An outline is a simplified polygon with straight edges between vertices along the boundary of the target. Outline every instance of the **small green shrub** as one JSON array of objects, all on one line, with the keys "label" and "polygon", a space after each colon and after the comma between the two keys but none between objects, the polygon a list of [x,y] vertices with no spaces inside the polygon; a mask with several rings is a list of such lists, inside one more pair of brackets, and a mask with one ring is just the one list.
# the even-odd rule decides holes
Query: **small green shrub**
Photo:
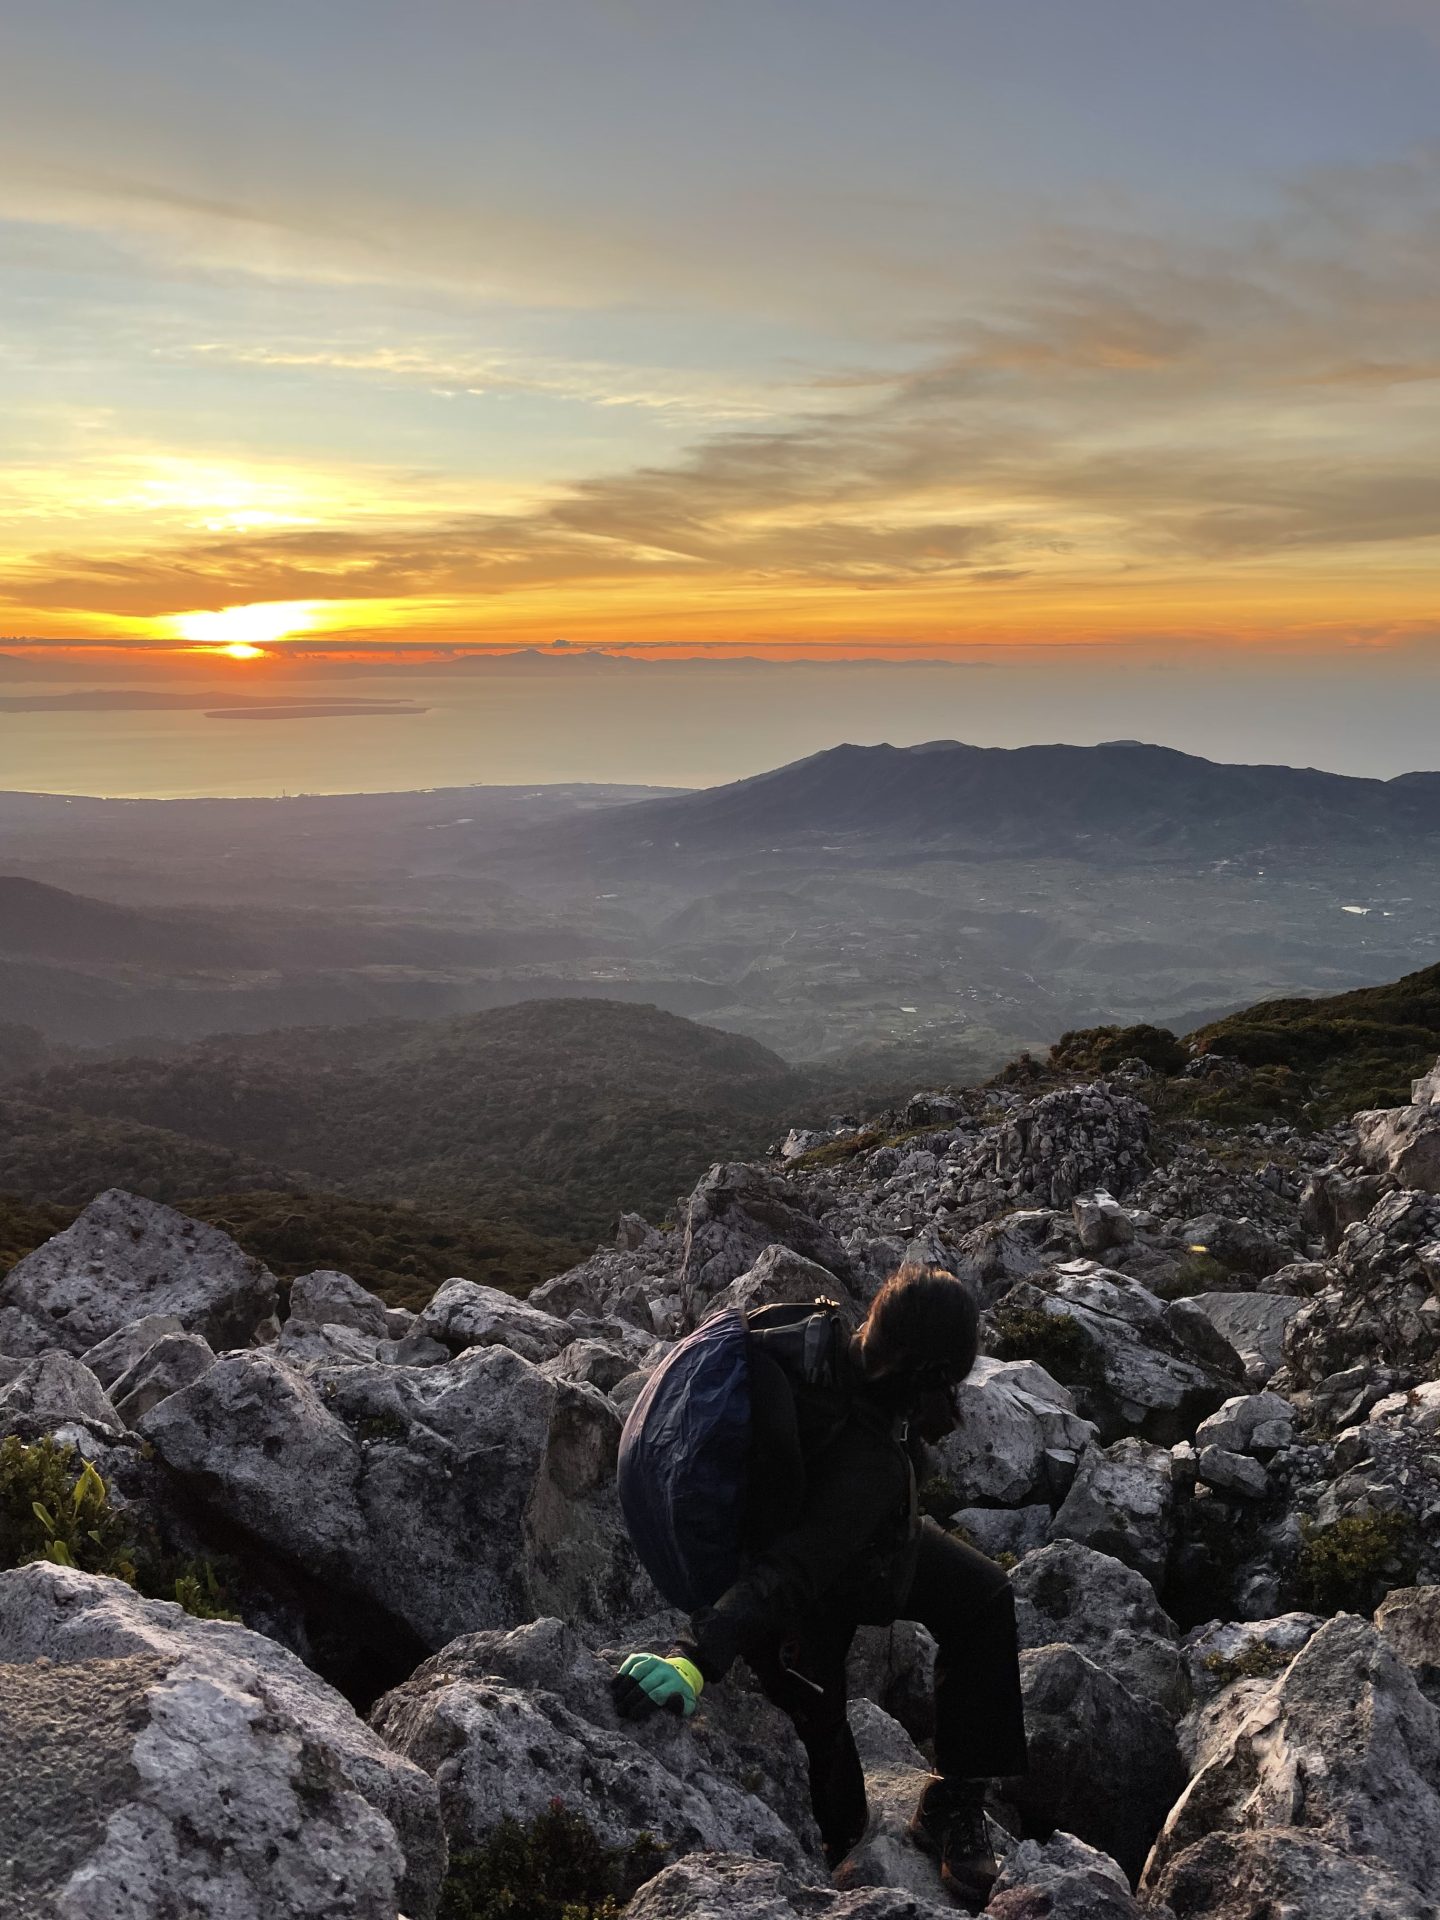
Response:
[{"label": "small green shrub", "polygon": [[1107,1073],[1129,1059],[1140,1059],[1156,1073],[1167,1076],[1179,1073],[1190,1057],[1187,1049],[1172,1031],[1147,1024],[1102,1027],[1067,1031],[1050,1050],[1049,1063],[1053,1069],[1066,1072]]},{"label": "small green shrub", "polygon": [[15,1567],[41,1559],[87,1572],[108,1574],[134,1584],[135,1569],[126,1522],[110,1508],[108,1489],[93,1465],[82,1460],[73,1446],[59,1446],[48,1436],[28,1445],[12,1434],[0,1444],[0,1566]]},{"label": "small green shrub", "polygon": [[441,1895],[437,1920],[617,1920],[625,1901],[662,1865],[663,1851],[646,1835],[624,1848],[605,1847],[588,1822],[554,1799],[547,1810],[526,1824],[507,1817],[491,1830],[479,1847],[453,1855]]},{"label": "small green shrub", "polygon": [[1187,1298],[1203,1292],[1224,1291],[1232,1284],[1230,1270],[1209,1253],[1192,1253],[1180,1262],[1171,1274],[1147,1278],[1146,1285],[1161,1299],[1169,1301]]},{"label": "small green shrub", "polygon": [[1413,1524],[1407,1516],[1394,1512],[1349,1514],[1326,1527],[1305,1526],[1296,1570],[1298,1590],[1303,1603],[1315,1612],[1327,1614],[1343,1611],[1370,1613],[1389,1589],[1413,1582],[1416,1556]]},{"label": "small green shrub", "polygon": [[1000,1307],[990,1317],[989,1352],[1001,1360],[1034,1360],[1059,1380],[1074,1379],[1084,1371],[1089,1357],[1089,1342],[1079,1325],[1069,1314],[1051,1313],[1042,1308]]},{"label": "small green shrub", "polygon": [[953,1483],[945,1474],[935,1472],[918,1484],[916,1496],[919,1510],[922,1514],[942,1524],[946,1523],[961,1505],[961,1498]]},{"label": "small green shrub", "polygon": [[230,1595],[215,1562],[207,1559],[196,1558],[184,1562],[176,1569],[167,1569],[163,1582],[157,1582],[155,1588],[142,1578],[142,1589],[156,1597],[174,1600],[189,1614],[200,1619],[239,1621],[242,1615],[230,1605]]},{"label": "small green shrub", "polygon": [[48,1435],[28,1444],[11,1434],[0,1445],[0,1568],[13,1568],[39,1560],[119,1579],[150,1597],[172,1600],[197,1618],[237,1620],[219,1565],[206,1557],[175,1559],[158,1551],[154,1542],[137,1542],[126,1514],[111,1507],[109,1490],[101,1474],[70,1445],[59,1445]]},{"label": "small green shrub", "polygon": [[1216,1677],[1222,1687],[1244,1678],[1269,1678],[1275,1676],[1291,1664],[1295,1656],[1293,1651],[1287,1652],[1257,1640],[1240,1653],[1228,1657],[1217,1651],[1207,1656],[1203,1663],[1206,1670]]}]

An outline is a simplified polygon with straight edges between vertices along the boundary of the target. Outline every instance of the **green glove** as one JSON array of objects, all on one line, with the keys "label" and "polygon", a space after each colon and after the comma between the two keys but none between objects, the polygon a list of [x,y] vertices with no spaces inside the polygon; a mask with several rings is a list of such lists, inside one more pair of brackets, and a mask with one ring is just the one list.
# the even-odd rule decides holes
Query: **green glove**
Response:
[{"label": "green glove", "polygon": [[636,1653],[627,1658],[614,1678],[612,1689],[616,1707],[623,1718],[640,1719],[659,1708],[687,1717],[694,1713],[704,1684],[702,1675],[692,1662],[678,1655],[667,1658],[648,1653]]}]

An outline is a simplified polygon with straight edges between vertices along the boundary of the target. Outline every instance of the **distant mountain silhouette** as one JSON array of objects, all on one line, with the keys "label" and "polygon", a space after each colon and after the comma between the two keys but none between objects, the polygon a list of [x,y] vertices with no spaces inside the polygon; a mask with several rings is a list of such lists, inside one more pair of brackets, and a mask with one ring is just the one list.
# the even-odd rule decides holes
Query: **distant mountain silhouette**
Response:
[{"label": "distant mountain silhouette", "polygon": [[1194,855],[1216,858],[1374,843],[1391,847],[1440,834],[1440,773],[1414,773],[1387,782],[1282,766],[1229,765],[1134,741],[1005,749],[938,741],[908,748],[842,745],[760,776],[690,794],[638,803],[605,815],[536,830],[526,838],[531,846],[588,858],[632,860],[764,852],[872,853],[887,847],[923,854],[1149,858]]}]

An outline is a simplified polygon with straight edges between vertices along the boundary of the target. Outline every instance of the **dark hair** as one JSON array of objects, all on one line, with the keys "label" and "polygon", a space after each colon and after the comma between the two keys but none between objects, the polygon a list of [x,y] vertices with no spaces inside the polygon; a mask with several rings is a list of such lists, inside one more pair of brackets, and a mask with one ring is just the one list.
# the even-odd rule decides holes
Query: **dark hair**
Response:
[{"label": "dark hair", "polygon": [[917,1374],[941,1369],[955,1383],[973,1367],[979,1344],[978,1307],[970,1287],[942,1269],[908,1262],[885,1282],[873,1300],[859,1334],[865,1370],[872,1379],[899,1374]]}]

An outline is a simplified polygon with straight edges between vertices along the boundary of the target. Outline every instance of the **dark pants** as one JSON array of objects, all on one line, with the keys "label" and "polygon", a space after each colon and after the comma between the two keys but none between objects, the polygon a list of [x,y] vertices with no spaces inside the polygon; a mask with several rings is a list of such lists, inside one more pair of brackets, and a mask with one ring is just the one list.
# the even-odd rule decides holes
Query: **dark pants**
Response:
[{"label": "dark pants", "polygon": [[[915,1578],[897,1616],[925,1625],[937,1642],[935,1685],[935,1765],[940,1775],[953,1780],[1022,1775],[1027,1762],[1013,1597],[1006,1574],[995,1563],[926,1520],[923,1526]],[[868,1817],[863,1772],[847,1720],[846,1660],[857,1624],[853,1617],[822,1614],[796,1632],[748,1649],[746,1658],[766,1694],[791,1717],[809,1758],[812,1805],[831,1861],[842,1858],[863,1834]]]}]

